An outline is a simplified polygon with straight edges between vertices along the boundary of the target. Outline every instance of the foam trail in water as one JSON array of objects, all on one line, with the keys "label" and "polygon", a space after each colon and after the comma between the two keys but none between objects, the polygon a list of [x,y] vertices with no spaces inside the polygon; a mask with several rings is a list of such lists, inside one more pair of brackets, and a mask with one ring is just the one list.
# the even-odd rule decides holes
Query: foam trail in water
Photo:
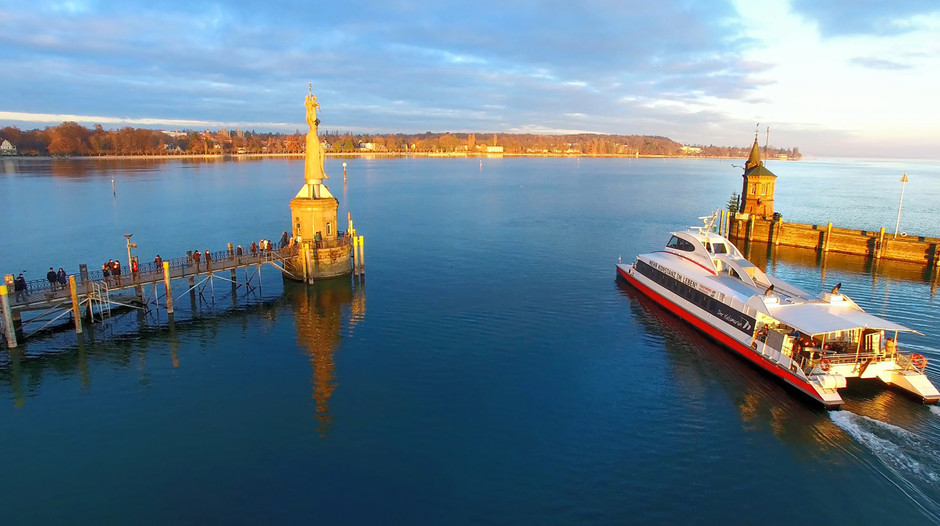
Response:
[{"label": "foam trail in water", "polygon": [[931,460],[937,458],[940,453],[937,445],[903,428],[848,411],[831,412],[833,422],[870,450],[889,468],[916,476],[926,482],[935,483],[940,482],[940,473],[933,468]]},{"label": "foam trail in water", "polygon": [[903,428],[848,411],[830,412],[831,420],[840,428],[869,450],[887,469],[888,473],[880,473],[896,484],[927,515],[934,520],[940,521],[940,504],[929,495],[924,493],[924,488],[934,488],[940,481],[940,474],[936,460],[940,455],[940,445],[934,440],[922,437]]},{"label": "foam trail in water", "polygon": [[936,405],[933,405],[929,406],[930,411],[935,415],[936,415],[940,416],[940,406]]}]

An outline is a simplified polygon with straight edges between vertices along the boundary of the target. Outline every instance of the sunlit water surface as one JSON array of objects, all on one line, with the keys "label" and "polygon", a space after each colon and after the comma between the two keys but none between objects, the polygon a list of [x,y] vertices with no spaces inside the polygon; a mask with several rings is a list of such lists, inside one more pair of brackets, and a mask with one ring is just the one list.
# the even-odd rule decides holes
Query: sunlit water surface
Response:
[{"label": "sunlit water surface", "polygon": [[[661,247],[670,231],[698,223],[696,218],[722,206],[741,185],[739,160],[523,159],[348,159],[348,182],[344,184],[339,160],[327,161],[328,185],[365,239],[366,284],[336,281],[312,287],[285,285],[271,266],[251,275],[253,291],[217,280],[191,300],[182,288],[172,326],[160,305],[90,328],[81,346],[68,330],[35,339],[0,357],[3,524],[95,523],[542,524],[610,523],[615,524],[935,524],[940,518],[940,412],[880,386],[852,385],[843,411],[825,412],[737,358],[615,280],[614,262]],[[289,224],[288,203],[302,183],[302,161],[203,162],[2,160],[0,190],[5,195],[0,270],[39,279],[51,265],[75,273],[79,265],[126,257],[124,233],[132,233],[142,261],[280,236]],[[940,164],[849,160],[768,164],[779,177],[776,206],[786,220],[893,231],[904,171],[909,175],[900,230],[935,237]],[[837,284],[863,307],[925,333],[901,341],[929,358],[928,376],[940,384],[940,312],[933,287],[921,269],[890,264],[877,275],[863,259],[779,252],[766,258],[759,248],[751,256],[768,271],[811,291]]]}]

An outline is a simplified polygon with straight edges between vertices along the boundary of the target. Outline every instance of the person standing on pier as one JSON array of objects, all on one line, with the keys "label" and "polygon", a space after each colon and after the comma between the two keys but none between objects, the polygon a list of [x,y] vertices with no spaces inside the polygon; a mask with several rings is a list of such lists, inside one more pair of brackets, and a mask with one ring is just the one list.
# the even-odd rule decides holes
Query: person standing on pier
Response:
[{"label": "person standing on pier", "polygon": [[155,257],[154,261],[155,267],[156,265],[157,270],[162,271],[162,263],[163,263],[162,259],[159,254]]},{"label": "person standing on pier", "polygon": [[112,273],[115,277],[118,286],[121,286],[121,268],[119,260],[113,260]]},{"label": "person standing on pier", "polygon": [[250,249],[252,256],[255,256],[257,253],[258,248],[256,243],[253,240],[250,247]]},{"label": "person standing on pier", "polygon": [[206,249],[204,253],[205,258],[206,262],[207,271],[211,271],[211,255],[208,249]]},{"label": "person standing on pier", "polygon": [[67,287],[68,282],[68,278],[66,273],[63,268],[60,267],[57,274],[57,280],[59,284],[63,290]]},{"label": "person standing on pier", "polygon": [[14,282],[15,300],[18,301],[26,301],[28,296],[28,286],[26,281],[22,273],[20,273]]},{"label": "person standing on pier", "polygon": [[57,281],[57,274],[51,266],[47,274],[47,280],[50,284],[51,289],[54,291],[58,288],[56,287]]},{"label": "person standing on pier", "polygon": [[200,253],[198,250],[194,251],[192,257],[195,264],[197,274],[200,270],[200,261],[201,255]]},{"label": "person standing on pier", "polygon": [[109,262],[105,262],[102,266],[102,276],[106,283],[110,283],[111,265],[110,260]]}]

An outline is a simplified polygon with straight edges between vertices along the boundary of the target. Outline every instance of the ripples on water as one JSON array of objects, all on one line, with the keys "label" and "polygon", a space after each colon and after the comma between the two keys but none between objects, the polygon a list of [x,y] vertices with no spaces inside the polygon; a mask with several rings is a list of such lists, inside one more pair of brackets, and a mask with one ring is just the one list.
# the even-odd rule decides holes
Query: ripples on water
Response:
[{"label": "ripples on water", "polygon": [[[932,521],[940,523],[940,503],[938,499],[937,486],[940,482],[936,459],[940,456],[940,435],[935,424],[933,431],[916,433],[895,425],[848,411],[836,411],[831,413],[832,421],[877,458],[877,464],[872,463],[872,468],[900,489],[908,498],[911,505],[920,508]],[[936,406],[931,408],[936,415]]]},{"label": "ripples on water", "polygon": [[[367,286],[291,287],[269,272],[261,296],[232,298],[218,286],[214,303],[191,307],[177,299],[177,323],[171,332],[164,312],[96,328],[99,337],[78,349],[72,333],[26,345],[25,360],[0,365],[5,404],[0,415],[13,431],[0,435],[0,448],[9,453],[0,485],[15,523],[102,522],[101,501],[119,517],[144,516],[161,523],[192,522],[455,523],[762,523],[919,523],[936,518],[939,412],[879,386],[851,386],[844,412],[827,413],[741,360],[648,300],[615,282],[614,261],[662,247],[669,231],[686,227],[740,190],[740,171],[725,160],[505,159],[469,160],[355,160],[349,160],[349,187],[336,178],[328,182],[366,239]],[[262,237],[279,238],[303,164],[277,160],[258,163],[154,164],[108,171],[110,165],[4,174],[0,186],[14,214],[48,226],[71,224],[78,234],[40,245],[17,235],[0,246],[0,262],[15,267],[84,257],[97,261],[125,253],[123,232],[132,231],[144,258]],[[812,292],[839,283],[862,307],[926,333],[902,338],[902,346],[929,356],[931,378],[938,378],[938,309],[928,283],[868,275],[863,264],[781,259],[770,262],[771,272]],[[779,162],[779,205],[788,220],[811,220],[826,212],[855,220],[846,210],[811,208],[792,186],[814,184],[810,194],[829,192],[820,171],[845,169],[845,165]],[[930,224],[932,217],[911,193],[911,225]],[[83,224],[68,205],[77,199],[100,211]],[[165,203],[162,216],[140,203]],[[780,505],[788,497],[810,500],[795,506]],[[118,198],[111,196],[110,175],[117,178]]]}]

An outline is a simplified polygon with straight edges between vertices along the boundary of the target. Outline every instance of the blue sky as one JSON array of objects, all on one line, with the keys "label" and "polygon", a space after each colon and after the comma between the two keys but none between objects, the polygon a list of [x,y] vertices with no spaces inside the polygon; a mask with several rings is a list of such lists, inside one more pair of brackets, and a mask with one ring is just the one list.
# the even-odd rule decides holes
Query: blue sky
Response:
[{"label": "blue sky", "polygon": [[687,144],[748,145],[759,121],[761,144],[769,124],[771,146],[798,147],[808,156],[843,156],[936,158],[940,104],[936,101],[940,68],[940,2],[933,0],[766,0],[749,1],[637,0],[566,2],[416,2],[396,0],[348,2],[230,1],[27,2],[0,0],[0,126],[41,127],[70,120],[112,128],[127,126],[178,129],[305,130],[303,100],[310,82],[321,105],[321,129],[362,133],[419,132],[600,133],[662,135]]}]

